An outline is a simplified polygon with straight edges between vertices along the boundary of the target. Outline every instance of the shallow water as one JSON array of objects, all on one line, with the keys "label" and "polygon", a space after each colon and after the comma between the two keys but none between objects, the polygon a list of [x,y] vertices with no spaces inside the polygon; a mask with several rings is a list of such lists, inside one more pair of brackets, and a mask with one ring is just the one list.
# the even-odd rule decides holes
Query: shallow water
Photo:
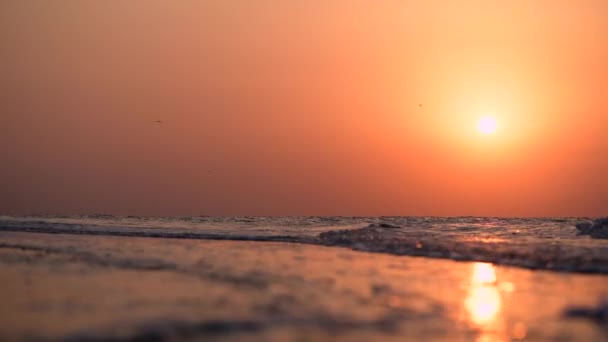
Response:
[{"label": "shallow water", "polygon": [[563,313],[570,307],[594,307],[608,289],[608,279],[605,275],[547,272],[481,263],[370,253],[307,244],[248,241],[212,241],[204,240],[0,232],[0,324],[0,340],[46,339],[55,340],[123,340],[324,341],[510,341],[600,341],[608,339],[608,329],[605,324],[591,320],[566,318]]},{"label": "shallow water", "polygon": [[[481,217],[208,217],[119,217],[108,215],[91,215],[87,216],[26,216],[20,217],[0,216],[0,231],[25,231],[30,232],[175,238],[190,238],[277,241],[297,242],[346,247],[364,251],[405,255],[410,255],[490,262],[536,269],[599,273],[608,273],[608,240],[593,239],[588,236],[579,236],[574,225],[589,218],[503,218]],[[371,228],[366,226],[374,223],[387,223],[400,228]]]}]

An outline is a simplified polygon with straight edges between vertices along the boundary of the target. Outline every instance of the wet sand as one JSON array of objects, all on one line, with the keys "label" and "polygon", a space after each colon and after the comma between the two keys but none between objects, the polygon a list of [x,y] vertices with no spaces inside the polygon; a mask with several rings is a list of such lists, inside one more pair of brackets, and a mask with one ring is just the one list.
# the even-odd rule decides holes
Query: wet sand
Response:
[{"label": "wet sand", "polygon": [[343,248],[276,242],[227,241],[0,232],[0,302],[0,339],[151,339],[314,341],[322,340],[501,341],[524,339],[529,340],[598,341],[608,339],[608,329],[605,324],[585,319],[564,318],[562,314],[566,308],[574,306],[594,306],[608,291],[608,276],[600,275],[535,271],[485,263],[367,253]]}]

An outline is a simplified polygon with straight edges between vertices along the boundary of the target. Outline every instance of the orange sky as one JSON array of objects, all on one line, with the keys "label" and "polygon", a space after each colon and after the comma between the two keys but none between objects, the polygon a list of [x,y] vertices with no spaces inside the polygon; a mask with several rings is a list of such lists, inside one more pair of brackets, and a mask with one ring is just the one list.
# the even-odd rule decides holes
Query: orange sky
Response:
[{"label": "orange sky", "polygon": [[[513,216],[592,216],[608,214],[608,1],[515,1],[399,1],[171,0],[160,1],[5,0],[0,5],[0,213],[108,213],[130,215],[490,215]],[[499,124],[497,133],[483,136],[475,130],[478,117],[493,114]]]}]

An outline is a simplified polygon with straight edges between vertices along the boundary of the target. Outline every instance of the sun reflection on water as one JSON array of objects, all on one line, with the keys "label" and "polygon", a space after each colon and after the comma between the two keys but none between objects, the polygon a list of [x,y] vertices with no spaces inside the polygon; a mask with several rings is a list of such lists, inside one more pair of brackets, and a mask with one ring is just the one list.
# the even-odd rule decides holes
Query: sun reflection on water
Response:
[{"label": "sun reflection on water", "polygon": [[470,286],[467,297],[464,304],[469,317],[470,322],[480,330],[481,334],[479,341],[492,340],[501,340],[501,335],[503,335],[502,302],[500,293],[496,285],[497,281],[495,269],[492,264],[484,263],[474,263],[470,282]]},{"label": "sun reflection on water", "polygon": [[496,281],[496,277],[495,270],[493,265],[488,263],[478,263],[473,263],[472,285],[481,285],[494,284]]},{"label": "sun reflection on water", "polygon": [[501,301],[499,293],[497,289],[492,287],[479,287],[472,290],[466,302],[466,306],[471,316],[471,320],[478,325],[483,325],[493,320],[499,312],[501,307]]}]

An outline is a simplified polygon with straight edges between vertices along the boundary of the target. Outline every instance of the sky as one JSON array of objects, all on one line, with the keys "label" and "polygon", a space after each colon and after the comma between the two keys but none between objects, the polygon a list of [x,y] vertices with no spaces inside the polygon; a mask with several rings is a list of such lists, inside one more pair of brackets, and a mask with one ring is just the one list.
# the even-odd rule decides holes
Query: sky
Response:
[{"label": "sky", "polygon": [[[601,216],[608,212],[608,0],[417,1],[309,0],[164,0],[4,0],[0,4],[0,214],[223,215]],[[481,134],[476,128],[480,116],[494,117],[498,126],[493,134]]]}]

